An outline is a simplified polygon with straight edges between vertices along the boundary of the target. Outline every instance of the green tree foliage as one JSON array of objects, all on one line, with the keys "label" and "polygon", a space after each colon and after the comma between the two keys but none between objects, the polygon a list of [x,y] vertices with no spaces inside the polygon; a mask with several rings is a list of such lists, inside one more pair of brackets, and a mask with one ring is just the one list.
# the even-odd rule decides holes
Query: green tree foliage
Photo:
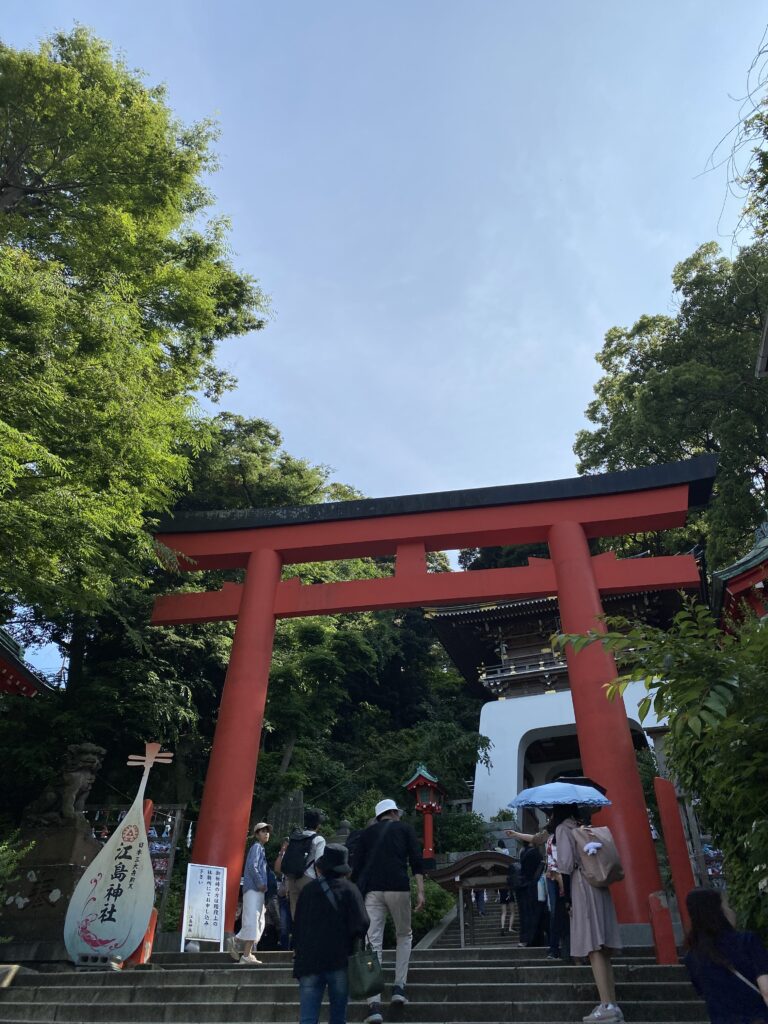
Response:
[{"label": "green tree foliage", "polygon": [[44,42],[37,53],[0,46],[0,109],[4,121],[0,153],[0,597],[51,613],[102,609],[121,579],[138,579],[136,558],[150,550],[146,518],[169,507],[188,483],[189,457],[212,442],[208,425],[197,412],[195,395],[203,390],[215,398],[229,381],[213,364],[216,342],[263,326],[266,300],[252,281],[233,270],[227,254],[225,224],[204,218],[212,198],[201,182],[214,165],[211,147],[216,132],[208,122],[185,127],[172,116],[162,89],[150,87],[111,54],[107,45],[80,28]]},{"label": "green tree foliage", "polygon": [[[427,878],[424,883],[425,903],[423,909],[413,914],[412,925],[414,943],[418,942],[433,928],[440,922],[445,915],[455,904],[455,897],[434,882]],[[396,938],[393,933],[387,944],[387,948],[394,948]],[[412,883],[412,903],[415,904],[416,900],[415,884]],[[390,922],[389,916],[386,923]]]},{"label": "green tree foliage", "polygon": [[752,618],[734,625],[732,631],[722,631],[706,607],[690,602],[675,617],[668,631],[620,618],[607,618],[608,634],[559,637],[561,646],[571,642],[576,650],[598,641],[614,654],[623,673],[606,691],[611,698],[623,692],[630,681],[641,681],[649,692],[638,708],[642,719],[652,707],[656,715],[670,723],[664,749],[670,768],[686,792],[694,798],[698,817],[725,855],[729,897],[751,927],[768,931],[768,821],[765,804],[768,770],[768,629]]},{"label": "green tree foliage", "polygon": [[480,549],[476,548],[464,549],[459,554],[459,565],[466,570],[476,570],[494,568],[508,568],[528,565],[529,558],[549,558],[548,546],[543,543],[522,545],[500,546]]},{"label": "green tree foliage", "polygon": [[644,315],[630,328],[612,327],[597,358],[604,374],[595,386],[596,397],[586,411],[593,428],[579,432],[574,446],[582,473],[618,470],[687,458],[702,453],[718,453],[719,463],[716,492],[711,506],[691,532],[671,532],[656,539],[658,549],[678,550],[705,533],[712,565],[724,564],[741,555],[754,529],[766,514],[768,390],[754,375],[754,364],[768,304],[768,244],[758,242],[740,251],[733,261],[722,256],[714,242],[703,246],[676,267],[672,277],[679,304],[675,315]]},{"label": "green tree foliage", "polygon": [[[211,198],[202,182],[214,166],[212,124],[183,125],[174,118],[162,90],[148,85],[85,30],[55,35],[35,53],[0,46],[0,104],[4,121],[0,156],[0,611],[15,611],[15,633],[25,643],[55,642],[69,659],[66,687],[42,701],[0,700],[0,768],[17,781],[0,799],[8,813],[17,813],[56,768],[66,743],[96,739],[110,750],[93,799],[125,798],[135,783],[121,763],[145,739],[157,739],[176,749],[175,766],[153,782],[154,796],[194,804],[199,796],[233,635],[232,623],[152,628],[148,620],[155,595],[176,590],[206,590],[240,577],[236,572],[179,573],[155,557],[149,533],[161,511],[303,504],[356,497],[357,491],[329,480],[329,470],[285,453],[279,432],[267,422],[223,414],[212,420],[201,416],[195,403],[200,392],[215,400],[232,381],[214,366],[218,341],[263,326],[267,303],[254,282],[234,271],[227,254],[225,224],[206,218]],[[396,793],[409,770],[424,757],[459,796],[479,756],[487,759],[487,743],[476,736],[478,701],[467,696],[418,611],[285,622],[279,625],[255,800],[260,807],[299,784],[310,800],[338,812],[372,786]],[[391,559],[361,560],[286,568],[308,584],[392,573]],[[449,568],[438,552],[428,559],[433,572]]]},{"label": "green tree foliage", "polygon": [[466,693],[462,680],[448,664],[420,611],[370,613],[282,623],[278,629],[267,710],[268,731],[261,756],[257,797],[267,804],[287,789],[302,787],[311,800],[335,815],[352,813],[361,794],[374,786],[381,796],[406,800],[401,784],[422,760],[427,763],[453,796],[467,793],[465,780],[473,775],[476,762],[488,763],[488,740],[477,735],[479,701]]},{"label": "green tree foliage", "polygon": [[437,853],[454,852],[476,852],[486,850],[488,843],[488,837],[485,823],[482,817],[474,812],[468,813],[444,813],[436,818],[435,837],[435,847]]},{"label": "green tree foliage", "polygon": [[[264,814],[272,802],[295,787],[304,788],[307,800],[338,816],[373,785],[385,795],[406,798],[401,784],[419,761],[426,760],[455,796],[464,795],[478,757],[487,761],[488,741],[477,737],[479,700],[468,695],[420,612],[344,615],[280,621],[277,629],[255,799]],[[105,800],[130,792],[134,781],[124,765],[125,755],[147,739],[161,740],[176,751],[175,765],[153,781],[154,796],[195,805],[200,795],[233,636],[232,622],[156,628],[148,624],[156,594],[178,590],[216,589],[239,573],[201,572],[179,575],[148,558],[134,563],[134,572],[147,583],[122,582],[108,607],[97,614],[78,616],[75,637],[70,616],[46,617],[33,608],[16,622],[16,635],[25,643],[54,642],[69,654],[71,667],[66,689],[37,702],[10,697],[0,702],[0,770],[12,771],[19,784],[0,798],[8,812],[17,813],[55,769],[66,743],[96,740],[109,750],[101,785],[94,790],[94,799]],[[328,469],[293,458],[284,450],[279,432],[267,422],[222,414],[211,422],[213,444],[191,462],[192,491],[180,502],[185,509],[268,507],[353,496],[357,492],[330,481]],[[392,571],[391,561],[356,560],[285,567],[308,583],[385,575]]]},{"label": "green tree foliage", "polygon": [[[0,839],[0,905],[4,905],[10,884],[17,877],[19,865],[25,855],[33,849],[34,843],[25,844],[21,842],[19,831],[13,831]],[[0,943],[7,941],[10,937],[0,936]]]}]

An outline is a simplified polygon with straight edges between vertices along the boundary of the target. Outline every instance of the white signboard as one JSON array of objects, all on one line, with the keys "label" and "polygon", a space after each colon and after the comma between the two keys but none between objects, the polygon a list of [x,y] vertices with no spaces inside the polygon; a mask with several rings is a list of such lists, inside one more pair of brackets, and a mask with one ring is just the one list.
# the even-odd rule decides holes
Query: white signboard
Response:
[{"label": "white signboard", "polygon": [[181,950],[184,951],[186,942],[192,940],[218,942],[220,951],[223,951],[224,937],[224,916],[226,885],[226,867],[195,864],[189,864],[187,874],[181,943]]},{"label": "white signboard", "polygon": [[80,879],[70,901],[64,925],[64,940],[69,955],[76,964],[96,957],[107,957],[127,959],[144,939],[154,903],[155,890],[154,877],[143,813],[143,800],[150,769],[154,762],[168,763],[172,755],[159,754],[161,744],[147,744],[145,757],[131,756],[129,764],[143,767],[144,771],[135,801],[104,846]]}]

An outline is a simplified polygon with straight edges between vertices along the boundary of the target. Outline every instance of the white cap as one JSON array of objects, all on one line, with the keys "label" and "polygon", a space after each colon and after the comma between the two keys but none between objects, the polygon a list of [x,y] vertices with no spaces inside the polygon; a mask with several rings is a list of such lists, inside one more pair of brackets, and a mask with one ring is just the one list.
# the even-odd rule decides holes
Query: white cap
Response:
[{"label": "white cap", "polygon": [[385,799],[378,802],[375,807],[374,812],[375,817],[377,818],[388,811],[395,810],[399,811],[401,810],[397,805],[395,801],[391,799]]}]

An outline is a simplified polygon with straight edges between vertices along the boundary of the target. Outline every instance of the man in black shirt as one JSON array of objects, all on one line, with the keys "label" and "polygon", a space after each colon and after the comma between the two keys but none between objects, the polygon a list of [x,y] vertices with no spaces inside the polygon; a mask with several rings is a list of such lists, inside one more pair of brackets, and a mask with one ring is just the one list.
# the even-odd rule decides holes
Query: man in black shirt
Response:
[{"label": "man in black shirt", "polygon": [[329,994],[329,1024],[345,1024],[348,996],[347,963],[355,939],[364,937],[370,924],[359,889],[345,877],[350,873],[346,847],[334,844],[326,844],[323,855],[316,861],[317,879],[309,882],[299,894],[293,931],[294,951],[294,976],[299,980],[300,996],[300,1019],[303,1024],[317,1024],[324,991],[327,985]]},{"label": "man in black shirt", "polygon": [[[377,804],[375,810],[376,822],[368,827],[360,836],[355,853],[354,877],[365,897],[365,907],[370,919],[368,938],[372,947],[381,955],[386,915],[391,914],[396,934],[396,970],[391,999],[392,1003],[406,1003],[405,987],[412,943],[410,882],[408,874],[409,865],[416,882],[417,890],[416,912],[424,907],[424,886],[421,850],[414,828],[399,820],[401,812],[394,800],[384,799]],[[380,994],[369,998],[369,1012],[365,1024],[382,1024],[383,1018]]]},{"label": "man in black shirt", "polygon": [[517,893],[520,913],[520,945],[531,946],[535,944],[541,913],[538,902],[537,895],[538,880],[544,869],[544,863],[538,849],[530,842],[524,839],[520,862],[521,886]]}]

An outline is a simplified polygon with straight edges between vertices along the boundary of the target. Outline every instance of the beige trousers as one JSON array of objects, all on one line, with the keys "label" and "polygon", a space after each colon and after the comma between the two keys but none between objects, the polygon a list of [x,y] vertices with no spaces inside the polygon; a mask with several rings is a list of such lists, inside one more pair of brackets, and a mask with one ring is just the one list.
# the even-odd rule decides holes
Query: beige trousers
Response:
[{"label": "beige trousers", "polygon": [[[396,934],[396,952],[395,985],[405,988],[412,945],[411,914],[411,893],[407,892],[371,891],[365,895],[365,907],[370,919],[370,925],[368,933],[368,940],[373,949],[381,955],[383,944],[384,930],[387,913],[391,914]],[[369,997],[368,1003],[381,1002],[381,994]]]},{"label": "beige trousers", "polygon": [[286,887],[289,899],[291,914],[292,918],[295,918],[296,911],[296,907],[300,893],[305,886],[314,880],[305,874],[299,879],[286,878]]}]

